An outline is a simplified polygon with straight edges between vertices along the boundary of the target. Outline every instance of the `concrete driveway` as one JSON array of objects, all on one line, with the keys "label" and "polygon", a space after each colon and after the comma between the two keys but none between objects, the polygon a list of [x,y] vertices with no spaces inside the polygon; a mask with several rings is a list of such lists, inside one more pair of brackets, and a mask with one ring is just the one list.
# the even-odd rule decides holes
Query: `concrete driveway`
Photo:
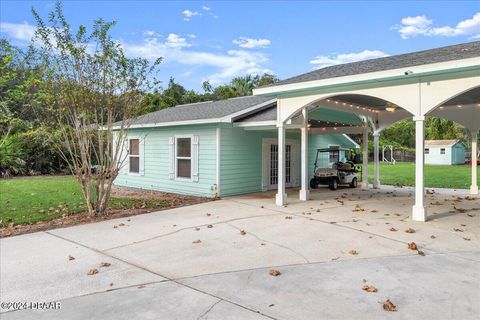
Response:
[{"label": "concrete driveway", "polygon": [[[290,190],[290,205],[277,208],[273,202],[274,193],[254,194],[160,212],[8,238],[0,240],[2,319],[387,319],[478,319],[480,311],[480,201],[452,191],[427,195],[431,221],[424,223],[410,221],[409,214],[413,203],[412,190],[404,188],[367,191],[342,189],[333,192],[325,189],[313,191],[313,201],[297,202],[295,190]],[[58,304],[26,306],[31,310],[7,310],[10,302],[53,302]],[[398,307],[396,312],[383,311],[381,302],[389,299]],[[367,292],[361,289],[365,280],[379,291]],[[415,242],[425,256],[407,248],[409,242]],[[277,269],[282,273],[275,277],[269,274],[269,269]],[[61,307],[54,310],[32,310],[41,307]],[[98,274],[87,275],[88,270],[98,269]],[[110,263],[109,267],[99,267],[102,262]],[[411,227],[415,233],[404,232]]]}]

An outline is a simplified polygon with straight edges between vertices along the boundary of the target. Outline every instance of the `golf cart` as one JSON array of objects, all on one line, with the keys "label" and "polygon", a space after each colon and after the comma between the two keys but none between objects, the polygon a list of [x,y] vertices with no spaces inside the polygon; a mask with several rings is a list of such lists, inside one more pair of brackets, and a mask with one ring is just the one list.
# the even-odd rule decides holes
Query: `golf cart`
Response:
[{"label": "golf cart", "polygon": [[[315,190],[320,185],[328,185],[331,190],[336,190],[339,185],[347,185],[352,188],[357,188],[358,180],[356,175],[359,171],[355,165],[355,161],[346,161],[345,163],[340,161],[340,152],[344,151],[346,155],[346,159],[357,159],[358,156],[352,157],[353,152],[351,149],[335,147],[336,148],[331,148],[317,149],[316,159],[314,165],[314,175],[310,182],[310,187]],[[329,160],[332,159],[335,161],[331,167],[318,167],[319,155],[321,159],[325,158]],[[320,156],[323,154],[328,154],[324,157]]]}]

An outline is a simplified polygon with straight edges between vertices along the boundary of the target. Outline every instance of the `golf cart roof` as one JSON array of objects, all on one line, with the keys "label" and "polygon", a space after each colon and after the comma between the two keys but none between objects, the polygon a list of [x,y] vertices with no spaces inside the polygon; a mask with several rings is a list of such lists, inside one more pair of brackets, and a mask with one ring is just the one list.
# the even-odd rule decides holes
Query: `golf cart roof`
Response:
[{"label": "golf cart roof", "polygon": [[335,147],[331,147],[329,148],[325,148],[317,149],[317,152],[323,152],[340,151],[351,151],[354,149],[347,148]]}]

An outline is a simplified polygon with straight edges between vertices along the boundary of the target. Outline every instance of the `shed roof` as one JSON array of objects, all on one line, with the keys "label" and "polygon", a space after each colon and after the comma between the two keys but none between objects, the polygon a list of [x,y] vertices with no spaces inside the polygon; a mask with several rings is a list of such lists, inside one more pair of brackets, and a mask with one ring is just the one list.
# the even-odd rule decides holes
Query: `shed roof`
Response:
[{"label": "shed roof", "polygon": [[455,139],[453,140],[425,140],[425,147],[451,147],[455,145],[460,142],[459,140]]},{"label": "shed roof", "polygon": [[262,88],[278,86],[288,84],[305,82],[360,74],[417,66],[429,64],[469,58],[480,57],[480,40],[472,42],[409,53],[355,62],[330,66],[299,75],[282,81],[277,82],[274,84],[262,87]]}]

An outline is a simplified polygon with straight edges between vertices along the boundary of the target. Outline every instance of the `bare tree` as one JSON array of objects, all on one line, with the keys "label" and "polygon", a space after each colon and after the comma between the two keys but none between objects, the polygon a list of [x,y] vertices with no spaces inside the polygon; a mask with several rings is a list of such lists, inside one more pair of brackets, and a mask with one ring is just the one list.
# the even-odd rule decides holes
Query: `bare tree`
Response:
[{"label": "bare tree", "polygon": [[86,201],[89,216],[106,214],[113,182],[126,160],[126,136],[129,126],[127,120],[140,114],[142,94],[156,84],[154,73],[161,59],[153,63],[141,58],[129,58],[125,56],[121,44],[110,36],[110,30],[115,23],[99,19],[94,21],[92,31],[88,33],[85,26],[81,25],[76,32],[72,32],[71,27],[64,16],[61,3],[57,2],[55,9],[51,12],[47,21],[43,20],[36,11],[32,10],[38,26],[33,46],[37,48],[38,65],[43,69],[43,88],[49,98],[48,105],[62,134],[62,141],[57,141],[61,153],[80,184]]}]

